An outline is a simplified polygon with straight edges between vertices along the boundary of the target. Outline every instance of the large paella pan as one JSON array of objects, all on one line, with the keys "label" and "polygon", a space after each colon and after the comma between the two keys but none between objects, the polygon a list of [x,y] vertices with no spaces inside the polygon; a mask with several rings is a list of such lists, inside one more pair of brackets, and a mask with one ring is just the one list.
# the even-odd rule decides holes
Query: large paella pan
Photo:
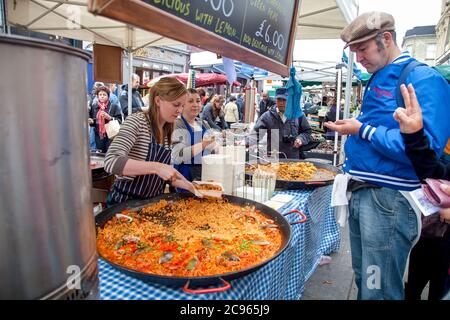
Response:
[{"label": "large paella pan", "polygon": [[[278,212],[262,204],[249,200],[232,196],[224,196],[222,200],[208,200],[193,198],[189,194],[166,194],[147,200],[133,200],[108,208],[96,216],[97,234],[97,245],[100,256],[114,267],[141,280],[179,286],[184,285],[184,291],[191,293],[205,293],[223,291],[231,287],[227,280],[234,279],[255,271],[279,256],[287,247],[291,239],[291,227],[285,218]],[[197,290],[188,289],[190,284],[206,286],[215,284],[220,281],[225,285],[220,288]],[[154,228],[149,235],[138,228],[140,224]],[[196,217],[191,219],[186,208],[194,210]],[[305,222],[306,217],[300,213],[303,219],[296,223]],[[197,235],[201,235],[198,242]]]},{"label": "large paella pan", "polygon": [[332,184],[336,175],[343,172],[340,169],[329,164],[311,160],[285,159],[281,159],[276,163],[250,164],[246,165],[246,176],[251,179],[256,169],[271,171],[277,173],[276,184],[275,188],[284,190],[293,189],[299,189],[304,188],[319,187]]}]

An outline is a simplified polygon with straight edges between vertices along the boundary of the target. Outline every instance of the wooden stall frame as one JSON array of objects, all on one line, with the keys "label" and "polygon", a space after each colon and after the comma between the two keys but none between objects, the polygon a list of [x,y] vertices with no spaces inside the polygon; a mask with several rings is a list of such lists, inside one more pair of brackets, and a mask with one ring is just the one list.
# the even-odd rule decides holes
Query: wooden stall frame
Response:
[{"label": "wooden stall frame", "polygon": [[199,27],[178,17],[138,0],[129,0],[125,1],[111,0],[89,0],[88,5],[88,10],[94,14],[108,17],[173,39],[209,51],[267,70],[286,77],[289,76],[289,69],[291,65],[296,31],[299,6],[299,0],[294,0],[295,3],[289,38],[288,52],[286,60],[286,65],[258,53],[219,36],[214,33]]}]

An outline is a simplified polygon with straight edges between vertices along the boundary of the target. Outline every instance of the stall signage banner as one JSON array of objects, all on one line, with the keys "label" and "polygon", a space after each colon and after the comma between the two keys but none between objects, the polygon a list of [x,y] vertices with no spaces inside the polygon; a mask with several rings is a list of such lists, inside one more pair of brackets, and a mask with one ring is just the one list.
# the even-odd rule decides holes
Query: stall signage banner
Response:
[{"label": "stall signage banner", "polygon": [[286,76],[291,62],[299,3],[299,0],[130,0],[125,6],[122,1],[114,0],[109,4],[100,0],[90,0],[89,10],[94,13],[116,19],[176,40],[237,60]]}]

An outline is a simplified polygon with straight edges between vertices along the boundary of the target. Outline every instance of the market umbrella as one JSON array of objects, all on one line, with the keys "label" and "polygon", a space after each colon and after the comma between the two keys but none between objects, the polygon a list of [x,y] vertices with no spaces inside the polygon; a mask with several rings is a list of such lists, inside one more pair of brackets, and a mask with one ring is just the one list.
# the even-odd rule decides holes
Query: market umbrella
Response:
[{"label": "market umbrella", "polygon": [[290,77],[287,83],[286,87],[288,95],[287,99],[286,106],[285,114],[288,119],[294,120],[301,117],[303,113],[300,106],[300,101],[302,93],[302,88],[301,84],[297,81],[295,77],[296,73],[296,68],[291,66],[290,71]]},{"label": "market umbrella", "polygon": [[[195,83],[196,87],[201,87],[205,86],[216,85],[227,84],[227,76],[222,74],[210,73],[195,73]],[[183,83],[187,84],[189,73],[180,73],[178,74],[168,74],[152,79],[143,85],[151,86],[155,83],[162,77],[175,77]],[[232,86],[241,86],[241,82],[234,81]]]}]

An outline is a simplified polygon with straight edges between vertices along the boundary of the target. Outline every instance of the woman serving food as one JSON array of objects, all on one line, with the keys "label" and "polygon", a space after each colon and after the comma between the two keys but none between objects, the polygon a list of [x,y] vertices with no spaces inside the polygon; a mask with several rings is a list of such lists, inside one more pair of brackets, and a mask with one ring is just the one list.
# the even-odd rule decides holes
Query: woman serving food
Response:
[{"label": "woman serving food", "polygon": [[200,112],[201,104],[201,100],[200,96],[195,89],[188,89],[187,100],[181,115],[175,122],[175,130],[172,137],[173,143],[173,150],[172,155],[174,166],[184,177],[190,181],[201,179],[201,166],[202,156],[209,154],[211,149],[214,145],[213,135],[207,134],[210,127],[206,121],[202,121],[198,116]]},{"label": "woman serving food", "polygon": [[170,165],[172,136],[175,121],[182,111],[185,103],[187,90],[183,84],[175,78],[163,77],[150,89],[149,108],[148,112],[141,112],[130,115],[123,124],[120,131],[111,144],[105,158],[105,171],[116,174],[117,178],[108,195],[107,206],[133,199],[142,199],[151,198],[163,193],[166,180],[170,182],[172,186],[194,192],[194,187],[186,178]]}]

